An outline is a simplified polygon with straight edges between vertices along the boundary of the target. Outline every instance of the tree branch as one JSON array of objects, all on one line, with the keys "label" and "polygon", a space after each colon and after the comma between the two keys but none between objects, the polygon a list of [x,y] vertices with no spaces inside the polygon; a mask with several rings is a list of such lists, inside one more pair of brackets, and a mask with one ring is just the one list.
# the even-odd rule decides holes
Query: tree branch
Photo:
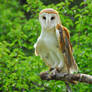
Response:
[{"label": "tree branch", "polygon": [[85,82],[86,83],[92,84],[92,76],[91,75],[83,74],[63,74],[57,73],[57,72],[53,74],[53,73],[46,72],[42,72],[41,74],[40,72],[40,76],[42,80],[56,80],[67,81],[71,83],[72,82],[73,84],[73,81]]}]

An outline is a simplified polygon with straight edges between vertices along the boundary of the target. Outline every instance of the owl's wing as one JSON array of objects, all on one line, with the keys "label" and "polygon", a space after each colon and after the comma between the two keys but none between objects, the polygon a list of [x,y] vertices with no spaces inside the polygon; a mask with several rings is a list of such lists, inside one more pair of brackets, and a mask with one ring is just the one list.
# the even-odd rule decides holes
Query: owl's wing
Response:
[{"label": "owl's wing", "polygon": [[36,47],[37,49],[37,43],[34,44],[35,51],[35,55],[38,56],[38,53]]},{"label": "owl's wing", "polygon": [[59,45],[60,49],[62,52],[64,56],[64,61],[66,64],[68,72],[71,72],[69,73],[73,72],[77,72],[78,70],[77,65],[73,57],[72,48],[72,46],[70,42],[70,37],[68,29],[63,26],[59,24],[56,26],[56,34]]}]

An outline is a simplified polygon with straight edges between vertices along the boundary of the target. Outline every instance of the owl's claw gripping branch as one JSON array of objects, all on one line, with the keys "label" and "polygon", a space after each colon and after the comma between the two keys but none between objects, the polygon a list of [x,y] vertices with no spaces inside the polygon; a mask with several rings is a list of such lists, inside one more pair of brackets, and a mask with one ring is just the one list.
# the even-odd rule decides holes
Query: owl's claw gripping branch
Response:
[{"label": "owl's claw gripping branch", "polygon": [[[54,73],[56,74],[51,73],[47,71],[48,72],[44,72],[40,73],[40,76],[42,80],[56,80],[67,81],[71,83],[72,83],[72,81],[84,82],[87,83],[92,84],[92,76],[91,75],[83,74],[69,74],[67,73],[61,74],[57,72]],[[63,75],[63,76],[62,77],[62,75]]]}]

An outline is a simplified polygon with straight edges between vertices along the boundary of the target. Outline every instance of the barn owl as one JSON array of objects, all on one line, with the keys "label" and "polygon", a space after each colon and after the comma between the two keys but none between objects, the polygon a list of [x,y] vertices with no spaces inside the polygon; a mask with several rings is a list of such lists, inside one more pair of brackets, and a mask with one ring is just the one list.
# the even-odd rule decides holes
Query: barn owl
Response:
[{"label": "barn owl", "polygon": [[68,29],[62,25],[60,19],[59,15],[57,11],[51,8],[47,8],[49,9],[43,9],[39,14],[39,19],[41,26],[41,33],[37,40],[37,41],[34,46],[35,50],[36,57],[37,56],[39,55],[42,59],[50,68],[51,69],[55,69],[60,72],[63,73],[70,73],[77,72],[78,70],[78,68],[73,56],[72,50],[72,46],[70,42],[70,37]]}]

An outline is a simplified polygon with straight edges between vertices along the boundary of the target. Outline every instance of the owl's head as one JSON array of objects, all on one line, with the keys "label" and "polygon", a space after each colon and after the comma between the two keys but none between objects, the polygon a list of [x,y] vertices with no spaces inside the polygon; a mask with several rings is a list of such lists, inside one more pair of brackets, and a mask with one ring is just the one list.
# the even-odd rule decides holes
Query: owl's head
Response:
[{"label": "owl's head", "polygon": [[60,18],[58,12],[56,10],[49,8],[47,9],[43,9],[39,14],[39,20],[42,28],[45,29],[51,29],[55,27],[56,27],[57,24],[62,24],[60,22]]}]

